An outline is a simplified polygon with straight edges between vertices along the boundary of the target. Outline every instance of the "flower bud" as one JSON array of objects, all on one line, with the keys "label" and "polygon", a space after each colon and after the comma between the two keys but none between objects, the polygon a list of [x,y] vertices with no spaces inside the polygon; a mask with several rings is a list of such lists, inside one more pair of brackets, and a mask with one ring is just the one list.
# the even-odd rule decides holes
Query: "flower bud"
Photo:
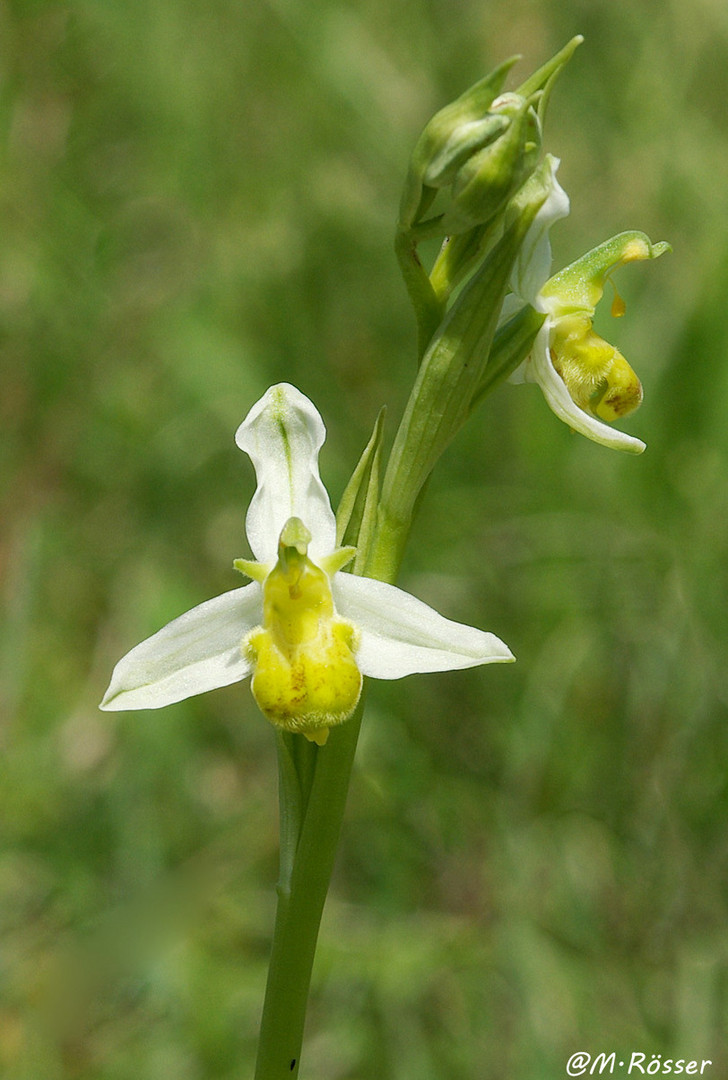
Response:
[{"label": "flower bud", "polygon": [[505,113],[490,114],[490,107],[501,90],[507,74],[516,61],[515,57],[506,61],[435,115],[426,126],[413,151],[400,209],[400,229],[408,230],[421,221],[439,188],[447,186],[470,156],[498,138],[509,127],[510,119]]},{"label": "flower bud", "polygon": [[[436,113],[423,130],[412,155],[400,208],[399,230],[407,232],[421,225],[429,226],[427,234],[456,235],[492,221],[537,165],[541,143],[541,130],[547,103],[554,81],[581,41],[580,35],[572,40],[513,93],[501,93],[506,77],[518,57],[510,58],[452,102]],[[452,204],[444,213],[425,223],[424,218],[439,191],[452,185]]]},{"label": "flower bud", "polygon": [[507,125],[500,136],[469,157],[457,171],[452,184],[452,204],[442,217],[441,225],[444,235],[454,235],[488,223],[502,211],[509,200],[528,178],[538,163],[541,148],[540,125],[537,114],[530,101],[515,94],[505,94],[495,102],[492,108],[492,116],[507,120]]}]

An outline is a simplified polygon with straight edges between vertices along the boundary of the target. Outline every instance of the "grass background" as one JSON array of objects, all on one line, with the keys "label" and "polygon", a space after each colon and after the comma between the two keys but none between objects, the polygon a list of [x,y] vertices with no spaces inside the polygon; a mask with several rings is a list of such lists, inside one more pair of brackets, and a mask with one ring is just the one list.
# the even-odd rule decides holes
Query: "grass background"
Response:
[{"label": "grass background", "polygon": [[302,1075],[337,1080],[552,1080],[574,1050],[713,1059],[713,1077],[728,1069],[726,554],[728,550],[728,378],[725,301],[728,290],[728,12],[722,0],[508,0],[402,0],[175,0],[7,0],[0,8],[2,165],[0,514],[3,618],[0,646],[0,1075],[13,1080],[237,1080],[251,1074],[273,914],[277,815],[274,740],[239,685],[153,713],[101,714],[96,707],[118,656],[185,608],[238,584],[230,561],[246,552],[242,521],[254,478],[231,438],[237,424],[270,382],[292,380],[315,400],[330,429],[321,469],[336,499],[384,401],[396,419],[412,379],[414,325],[391,251],[392,227],[408,153],[428,116],[507,55],[523,53],[520,79],[579,31],[587,36],[554,93],[546,138],[574,208],[553,239],[558,266],[625,227],[673,242],[674,255],[620,275],[628,316],[609,332],[642,375],[647,401],[628,426],[649,443],[644,457],[621,456],[574,436],[550,414],[536,388],[503,387],[448,452],[430,486],[401,582],[452,617],[497,631],[518,655],[518,665],[372,686],[337,870],[322,929]]}]

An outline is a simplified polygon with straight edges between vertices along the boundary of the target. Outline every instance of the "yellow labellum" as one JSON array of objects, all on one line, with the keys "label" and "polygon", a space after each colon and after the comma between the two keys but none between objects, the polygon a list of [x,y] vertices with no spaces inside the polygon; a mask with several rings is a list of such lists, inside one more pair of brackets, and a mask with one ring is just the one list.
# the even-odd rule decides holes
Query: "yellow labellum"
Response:
[{"label": "yellow labellum", "polygon": [[641,382],[623,355],[614,347],[593,331],[591,319],[586,315],[577,314],[557,319],[551,335],[550,351],[554,367],[563,380],[573,401],[582,409],[603,420],[611,422],[632,412],[640,405],[643,396]]},{"label": "yellow labellum", "polygon": [[362,678],[355,660],[356,634],[354,626],[336,616],[328,573],[310,560],[307,554],[310,534],[299,518],[290,518],[281,532],[278,561],[263,582],[263,625],[251,631],[244,640],[242,648],[253,664],[252,692],[261,711],[275,725],[292,732],[299,732],[321,745],[326,741],[330,727],[344,722],[354,711],[361,692]]}]

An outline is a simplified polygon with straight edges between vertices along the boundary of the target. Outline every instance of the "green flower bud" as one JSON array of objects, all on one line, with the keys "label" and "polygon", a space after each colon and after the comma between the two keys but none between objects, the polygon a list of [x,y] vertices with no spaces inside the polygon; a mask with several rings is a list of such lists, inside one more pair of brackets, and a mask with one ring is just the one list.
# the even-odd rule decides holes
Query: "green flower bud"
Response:
[{"label": "green flower bud", "polygon": [[[547,101],[555,79],[582,39],[574,38],[548,62],[521,85],[515,93],[502,93],[506,76],[519,57],[510,58],[452,102],[437,112],[424,129],[413,151],[400,207],[399,229],[405,233],[423,224],[428,234],[455,235],[492,221],[537,165],[541,142],[541,130]],[[439,191],[452,185],[453,203],[442,215],[424,223],[424,218]]]},{"label": "green flower bud", "polygon": [[516,56],[506,61],[487,76],[475,84],[453,102],[441,109],[427,124],[413,151],[400,209],[400,228],[407,231],[421,220],[435,196],[437,189],[448,185],[468,158],[497,138],[509,125],[509,117],[504,114],[490,115],[490,106],[500,92],[508,72],[516,61]]},{"label": "green flower bud", "polygon": [[530,101],[515,94],[505,94],[492,106],[492,116],[507,120],[507,126],[499,137],[469,157],[456,173],[452,185],[452,202],[441,221],[442,232],[447,235],[455,235],[490,222],[503,210],[509,200],[528,178],[538,163],[541,148],[540,125],[537,114]]},{"label": "green flower bud", "polygon": [[551,91],[555,82],[564,66],[568,63],[575,50],[583,41],[583,35],[576,35],[566,45],[545,64],[534,73],[522,84],[515,91],[522,96],[528,98],[540,92],[538,103],[539,118],[543,122]]}]

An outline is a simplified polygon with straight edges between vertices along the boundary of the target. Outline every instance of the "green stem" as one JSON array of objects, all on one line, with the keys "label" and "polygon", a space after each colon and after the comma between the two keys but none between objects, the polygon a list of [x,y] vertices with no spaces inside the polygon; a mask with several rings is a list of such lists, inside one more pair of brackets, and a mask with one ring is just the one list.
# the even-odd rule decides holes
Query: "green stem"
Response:
[{"label": "green stem", "polygon": [[[493,248],[483,264],[467,283],[441,323],[423,358],[392,447],[382,486],[376,537],[367,567],[367,575],[379,578],[382,571],[389,573],[398,565],[409,530],[418,498],[435,464],[467,418],[471,401],[485,370],[509,276],[524,234],[538,207],[517,217]],[[386,560],[395,551],[394,561]]]},{"label": "green stem", "polygon": [[[361,700],[355,713],[342,727],[333,728],[324,747],[312,747],[315,758],[310,789],[300,825],[300,833],[292,862],[282,848],[277,913],[260,1034],[255,1080],[291,1080],[298,1075],[309,987],[321,917],[333,868],[363,709]],[[304,736],[294,735],[292,739],[302,740]],[[282,803],[284,778],[282,765]]]},{"label": "green stem", "polygon": [[430,281],[436,296],[444,306],[456,288],[479,263],[497,234],[499,222],[498,218],[492,223],[473,228],[467,232],[449,237],[443,245],[433,265],[430,275]]},{"label": "green stem", "polygon": [[471,411],[481,404],[484,398],[509,376],[528,355],[546,316],[527,304],[496,332],[485,372],[471,400]]},{"label": "green stem", "polygon": [[393,582],[398,573],[411,527],[414,513],[405,520],[398,521],[388,514],[386,508],[380,505],[376,531],[366,565],[366,576],[379,580]]},{"label": "green stem", "polygon": [[[255,1080],[289,1080],[298,1076],[309,989],[320,924],[334,863],[363,712],[363,696],[353,716],[339,727],[332,728],[325,746],[317,746],[299,734],[277,733],[281,842],[277,913],[261,1024]],[[359,529],[361,559],[365,561],[372,539],[367,529]],[[391,566],[380,578],[391,581],[396,570]],[[372,466],[376,474],[376,456]]]},{"label": "green stem", "polygon": [[414,309],[418,328],[418,356],[423,356],[431,339],[443,317],[445,309],[444,303],[439,300],[434,291],[427,273],[422,265],[416,250],[416,242],[411,232],[398,229],[395,238],[395,250],[402,275]]},{"label": "green stem", "polygon": [[277,729],[276,734],[278,766],[279,798],[279,819],[280,847],[278,892],[289,890],[296,852],[313,782],[316,759],[316,745],[293,733]]}]

